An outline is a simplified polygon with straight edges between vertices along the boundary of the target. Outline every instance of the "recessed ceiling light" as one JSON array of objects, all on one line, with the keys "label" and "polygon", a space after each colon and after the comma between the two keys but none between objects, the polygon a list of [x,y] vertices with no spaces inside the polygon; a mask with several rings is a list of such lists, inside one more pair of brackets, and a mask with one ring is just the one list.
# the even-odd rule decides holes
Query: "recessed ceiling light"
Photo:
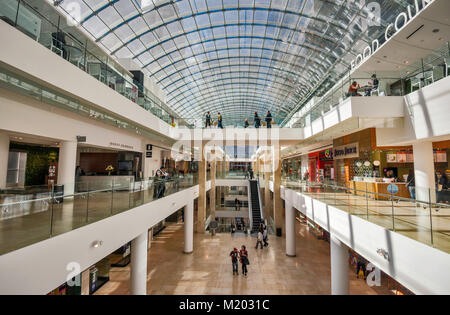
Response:
[{"label": "recessed ceiling light", "polygon": [[404,61],[404,64],[409,64],[409,61],[405,60],[407,61]]}]

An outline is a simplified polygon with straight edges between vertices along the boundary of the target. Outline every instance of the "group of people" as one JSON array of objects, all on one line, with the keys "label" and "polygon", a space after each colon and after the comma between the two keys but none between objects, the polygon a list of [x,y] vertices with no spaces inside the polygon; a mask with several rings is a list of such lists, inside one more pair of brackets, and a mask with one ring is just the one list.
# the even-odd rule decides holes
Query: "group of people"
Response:
[{"label": "group of people", "polygon": [[[264,119],[265,119],[266,124],[267,128],[272,128],[272,123],[273,119],[270,110],[268,110]],[[205,117],[205,128],[211,128],[213,124],[213,120],[210,112],[207,112],[206,116]],[[261,126],[261,119],[258,114],[259,113],[255,112],[254,117],[254,127],[256,128],[260,128]],[[217,118],[217,127],[221,129],[223,129],[223,119],[221,114],[219,111]],[[249,128],[250,124],[248,119],[246,119],[244,123],[244,128]]]},{"label": "group of people", "polygon": [[[270,110],[268,110],[265,117],[265,120],[267,128],[272,128],[272,122],[273,118],[271,113]],[[261,127],[261,119],[256,111],[254,114],[254,127],[258,129],[259,128]],[[250,126],[249,121],[247,118],[244,123],[244,128],[249,128]]]},{"label": "group of people", "polygon": [[248,257],[248,252],[245,245],[242,245],[241,250],[239,251],[235,248],[231,251],[230,255],[232,263],[233,273],[233,275],[239,275],[238,266],[239,262],[241,263],[242,267],[242,275],[247,276],[248,271],[247,267],[250,263]]},{"label": "group of people", "polygon": [[[366,87],[364,87],[365,89],[365,94],[364,96],[371,96],[373,91],[374,91],[378,90],[379,82],[379,81],[376,76],[376,74],[373,74]],[[357,92],[362,88],[357,82],[358,81],[353,81],[349,88],[347,95],[348,97],[352,96],[362,96],[362,95]]]},{"label": "group of people", "polygon": [[[232,265],[233,275],[239,275],[239,269],[238,267],[240,262],[242,268],[242,274],[247,277],[248,271],[247,265],[250,265],[249,256],[248,252],[245,245],[242,245],[239,251],[236,247],[231,251],[229,255],[231,258]],[[258,234],[256,249],[258,248],[258,244],[262,248],[268,246],[267,226],[262,222]]]},{"label": "group of people", "polygon": [[[205,122],[205,127],[207,128],[211,128],[213,121],[210,112],[207,112]],[[217,126],[218,128],[223,129],[223,119],[221,114],[219,111],[217,118]]]},{"label": "group of people", "polygon": [[245,179],[248,179],[253,180],[254,176],[254,172],[252,168],[249,168],[245,174]]}]

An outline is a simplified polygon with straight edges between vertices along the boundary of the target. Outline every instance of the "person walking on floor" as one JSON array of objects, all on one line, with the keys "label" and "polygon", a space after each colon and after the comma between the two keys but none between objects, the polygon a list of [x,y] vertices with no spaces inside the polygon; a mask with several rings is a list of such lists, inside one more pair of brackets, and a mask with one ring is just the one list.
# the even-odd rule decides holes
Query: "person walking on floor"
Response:
[{"label": "person walking on floor", "polygon": [[268,235],[267,226],[264,226],[263,235],[264,248],[265,246],[266,248],[269,244],[268,243]]},{"label": "person walking on floor", "polygon": [[237,249],[238,248],[234,248],[233,252],[232,250],[230,254],[230,255],[232,263],[233,273],[233,275],[238,275],[238,263],[239,253]]},{"label": "person walking on floor", "polygon": [[242,265],[242,272],[244,276],[247,276],[248,271],[247,266],[247,265],[251,264],[249,262],[248,256],[248,253],[245,245],[242,245],[240,252],[240,261]]},{"label": "person walking on floor", "polygon": [[255,249],[258,249],[258,245],[260,245],[260,248],[263,249],[263,234],[261,230],[261,228],[258,232],[257,241]]},{"label": "person walking on floor", "polygon": [[366,262],[364,258],[360,256],[357,257],[357,261],[356,274],[357,278],[359,278],[359,274],[361,270],[362,271],[364,276],[364,280],[366,280],[367,275],[366,274]]}]

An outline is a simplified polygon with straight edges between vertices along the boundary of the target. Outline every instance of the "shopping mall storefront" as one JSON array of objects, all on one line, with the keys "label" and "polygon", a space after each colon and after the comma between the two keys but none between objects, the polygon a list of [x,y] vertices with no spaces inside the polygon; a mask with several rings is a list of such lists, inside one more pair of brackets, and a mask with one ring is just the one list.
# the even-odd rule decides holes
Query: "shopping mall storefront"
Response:
[{"label": "shopping mall storefront", "polygon": [[[368,191],[380,194],[388,194],[392,193],[392,186],[397,197],[411,198],[407,185],[407,178],[410,171],[414,172],[414,154],[412,146],[385,147],[378,147],[376,144],[376,129],[367,129],[333,140],[333,152],[336,171],[336,183],[341,186],[352,188],[356,190]],[[443,174],[450,175],[450,145],[449,141],[433,143],[434,157],[434,166],[437,183]],[[445,191],[442,195],[445,197]]]}]

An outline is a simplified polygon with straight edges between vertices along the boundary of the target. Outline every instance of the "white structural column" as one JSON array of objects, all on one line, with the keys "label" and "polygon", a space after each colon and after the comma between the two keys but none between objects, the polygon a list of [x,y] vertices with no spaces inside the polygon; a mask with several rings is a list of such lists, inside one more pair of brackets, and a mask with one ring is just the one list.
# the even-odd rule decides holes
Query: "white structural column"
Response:
[{"label": "white structural column", "polygon": [[191,254],[193,251],[193,243],[194,221],[194,209],[193,200],[190,200],[186,206],[184,208],[184,253],[187,254]]},{"label": "white structural column", "polygon": [[65,141],[67,142],[62,142],[59,151],[58,176],[58,185],[64,185],[64,194],[69,195],[74,193],[75,181],[75,174],[77,155],[77,142]]},{"label": "white structural column", "polygon": [[4,134],[0,134],[0,189],[2,189],[6,188],[7,178],[8,160],[9,154],[10,140],[8,135]]},{"label": "white structural column", "polygon": [[433,152],[433,147],[432,142],[421,142],[413,145],[414,161],[415,180],[416,194],[416,199],[420,201],[429,202],[436,202],[435,181],[434,157]]},{"label": "white structural column", "polygon": [[[292,199],[289,198],[292,196],[285,195],[285,220],[286,220],[285,224],[286,246],[286,255],[290,257],[296,257],[296,231],[295,214],[295,210],[292,204]],[[290,190],[287,192],[291,192]]]},{"label": "white structural column", "polygon": [[148,232],[146,231],[137,237],[131,242],[131,261],[130,286],[131,290],[130,291],[131,295],[147,295],[147,266]]},{"label": "white structural column", "polygon": [[347,246],[339,240],[333,236],[330,237],[330,245],[331,267],[331,295],[349,295],[349,283],[348,250]]}]

